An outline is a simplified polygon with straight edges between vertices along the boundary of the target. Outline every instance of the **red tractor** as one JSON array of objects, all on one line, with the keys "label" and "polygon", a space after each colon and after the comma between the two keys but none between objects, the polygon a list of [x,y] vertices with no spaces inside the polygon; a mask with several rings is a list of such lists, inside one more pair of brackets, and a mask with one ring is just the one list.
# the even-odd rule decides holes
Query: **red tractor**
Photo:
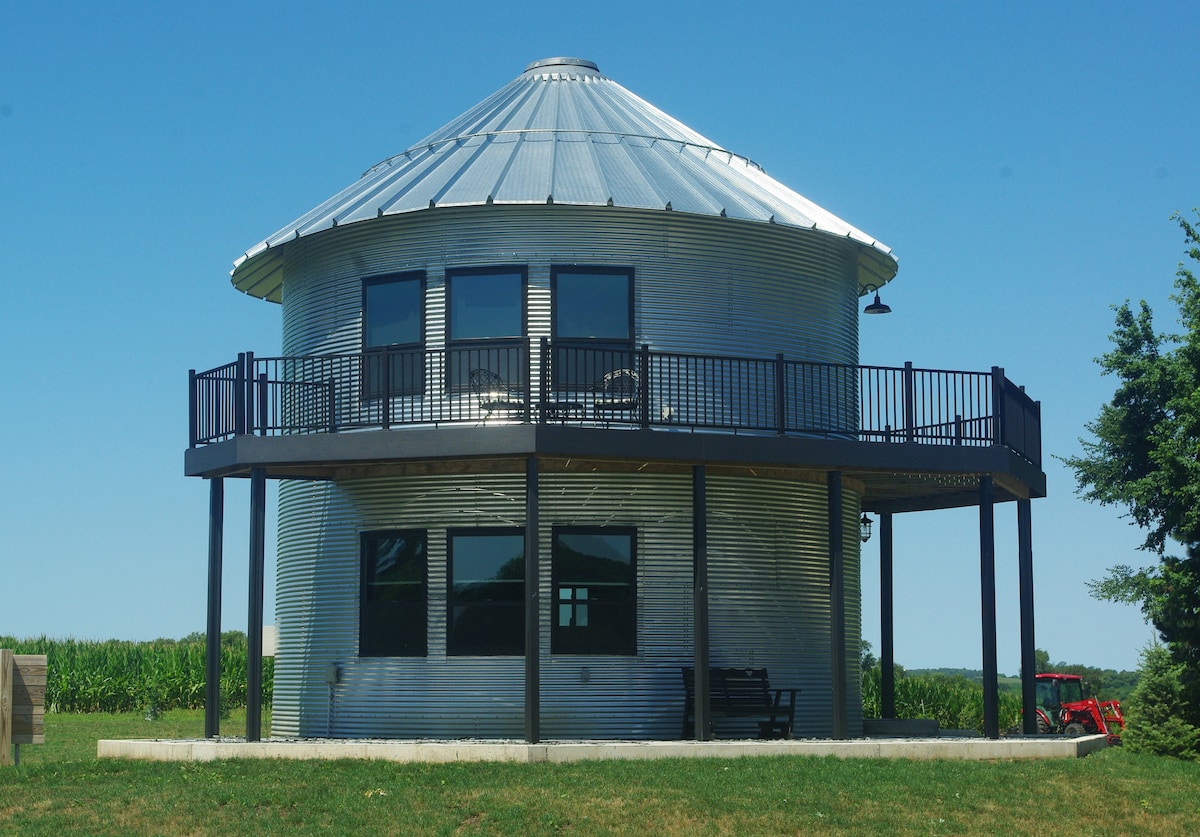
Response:
[{"label": "red tractor", "polygon": [[1120,743],[1120,736],[1124,729],[1125,723],[1119,702],[1114,700],[1101,702],[1094,698],[1084,698],[1082,678],[1078,675],[1054,673],[1040,673],[1036,675],[1037,721],[1039,734],[1060,734],[1071,736],[1094,734],[1105,734],[1112,744]]}]

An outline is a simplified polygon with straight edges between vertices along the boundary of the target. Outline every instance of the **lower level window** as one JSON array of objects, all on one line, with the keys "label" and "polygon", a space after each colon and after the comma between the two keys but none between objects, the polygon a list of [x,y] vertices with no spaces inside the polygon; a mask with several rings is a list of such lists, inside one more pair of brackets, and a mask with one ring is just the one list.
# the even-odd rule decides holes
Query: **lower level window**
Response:
[{"label": "lower level window", "polygon": [[621,527],[557,527],[553,530],[552,573],[553,579],[552,652],[558,654],[636,654],[636,529]]},{"label": "lower level window", "polygon": [[363,533],[361,537],[361,561],[360,656],[425,656],[427,652],[427,612],[426,533],[422,530],[389,530]]},{"label": "lower level window", "polygon": [[451,655],[522,655],[524,651],[525,558],[524,553],[525,534],[522,528],[450,530],[448,536],[449,577],[447,653]]}]

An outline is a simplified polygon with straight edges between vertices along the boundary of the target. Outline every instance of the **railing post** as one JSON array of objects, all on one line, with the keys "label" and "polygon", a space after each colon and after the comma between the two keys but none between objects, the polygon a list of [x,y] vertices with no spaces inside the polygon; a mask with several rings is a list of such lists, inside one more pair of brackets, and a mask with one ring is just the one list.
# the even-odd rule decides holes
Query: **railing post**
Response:
[{"label": "railing post", "polygon": [[1002,367],[993,366],[991,371],[992,393],[993,433],[992,444],[1004,444],[1006,424],[1004,386],[1005,373]]},{"label": "railing post", "polygon": [[955,414],[954,427],[953,444],[956,446],[962,446],[964,435],[962,414]]},{"label": "railing post", "polygon": [[255,401],[256,378],[255,373],[255,361],[253,352],[246,352],[244,374],[243,379],[245,394],[243,405],[245,415],[243,429],[243,433],[253,434],[256,414]]},{"label": "railing post", "polygon": [[198,428],[198,400],[196,370],[190,368],[189,372],[188,383],[189,391],[188,395],[189,423],[189,448],[195,448],[197,444]]},{"label": "railing post", "polygon": [[522,340],[518,348],[518,365],[522,375],[523,404],[522,419],[523,423],[530,423],[532,412],[533,390],[532,367],[532,352],[528,340]]},{"label": "railing post", "polygon": [[234,435],[244,435],[246,431],[246,375],[247,353],[239,353],[235,368],[233,389],[234,407]]},{"label": "railing post", "polygon": [[[550,373],[550,359],[549,338],[543,336],[540,340],[540,352],[539,369],[540,373],[539,386],[539,405],[548,405],[550,401],[549,393]],[[539,421],[544,421],[545,417],[544,409],[539,415]]]},{"label": "railing post", "polygon": [[915,399],[915,378],[912,362],[905,362],[903,374],[904,406],[905,441],[912,442],[915,437],[916,414]]},{"label": "railing post", "polygon": [[327,396],[328,398],[328,431],[331,433],[337,433],[336,412],[336,381],[330,378],[326,383],[328,390]]},{"label": "railing post", "polygon": [[777,353],[775,360],[776,417],[777,435],[784,436],[787,427],[786,404],[786,388],[785,365],[783,353]]},{"label": "railing post", "polygon": [[647,429],[649,425],[649,386],[650,352],[648,344],[643,344],[639,356],[639,379],[638,383],[640,408],[640,422],[642,429]]},{"label": "railing post", "polygon": [[267,373],[263,372],[258,375],[257,383],[258,405],[258,423],[257,427],[259,435],[265,436],[268,435],[269,418],[269,404],[268,377]]},{"label": "railing post", "polygon": [[391,419],[391,409],[392,393],[391,389],[393,356],[390,351],[384,350],[383,355],[384,359],[381,404],[381,424],[383,429],[390,429]]}]

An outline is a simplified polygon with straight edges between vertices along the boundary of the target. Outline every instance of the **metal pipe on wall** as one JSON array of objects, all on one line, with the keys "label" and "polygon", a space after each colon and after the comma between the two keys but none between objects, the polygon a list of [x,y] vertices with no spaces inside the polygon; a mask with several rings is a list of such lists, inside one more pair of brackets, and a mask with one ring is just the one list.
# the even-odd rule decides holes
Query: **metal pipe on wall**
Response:
[{"label": "metal pipe on wall", "polygon": [[828,476],[828,519],[831,664],[832,688],[832,739],[844,739],[848,737],[846,640],[845,619],[846,608],[845,589],[843,498],[843,484],[841,471],[829,471]]}]

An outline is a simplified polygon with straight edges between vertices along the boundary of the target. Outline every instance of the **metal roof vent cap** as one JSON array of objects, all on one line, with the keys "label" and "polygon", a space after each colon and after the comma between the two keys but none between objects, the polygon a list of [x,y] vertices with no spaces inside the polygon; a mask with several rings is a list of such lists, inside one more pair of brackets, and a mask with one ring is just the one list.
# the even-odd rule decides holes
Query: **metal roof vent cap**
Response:
[{"label": "metal roof vent cap", "polygon": [[599,69],[597,64],[591,61],[579,58],[569,57],[553,57],[532,62],[525,69],[525,74],[530,74],[537,70],[543,73],[556,71],[591,75],[599,75]]}]

